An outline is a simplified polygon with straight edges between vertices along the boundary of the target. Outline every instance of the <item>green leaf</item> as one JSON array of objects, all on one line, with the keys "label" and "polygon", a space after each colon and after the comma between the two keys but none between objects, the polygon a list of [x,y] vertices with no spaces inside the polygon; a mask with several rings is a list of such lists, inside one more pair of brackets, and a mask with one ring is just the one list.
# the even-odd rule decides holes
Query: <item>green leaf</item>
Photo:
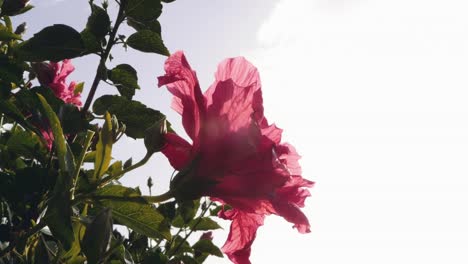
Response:
[{"label": "green leaf", "polygon": [[88,126],[88,122],[84,116],[81,112],[75,105],[71,104],[63,104],[59,110],[59,114],[60,120],[62,124],[64,133],[67,134],[77,134],[80,132],[85,132]]},{"label": "green leaf", "polygon": [[[118,185],[107,185],[95,193],[98,197],[106,196],[106,199],[101,199],[101,203],[106,207],[112,208],[112,215],[114,220],[120,224],[125,225],[134,231],[152,238],[159,238],[163,237],[167,240],[171,239],[169,228],[164,222],[164,216],[159,213],[156,209],[143,198],[139,192],[134,189],[125,187]],[[113,197],[116,199],[109,199]]]},{"label": "green leaf", "polygon": [[185,223],[188,223],[192,221],[196,214],[198,210],[200,204],[200,200],[196,200],[186,200],[179,202],[179,205],[177,209],[177,213],[181,216]]},{"label": "green leaf", "polygon": [[105,208],[100,212],[96,215],[92,222],[86,229],[81,245],[84,254],[86,255],[88,264],[97,264],[105,252],[109,243],[112,232],[113,223],[112,222],[112,214],[110,208]]},{"label": "green leaf", "polygon": [[19,127],[12,131],[12,135],[7,139],[6,145],[9,150],[25,158],[31,158],[29,159],[37,158],[37,156],[42,156],[46,155],[48,151],[46,150],[41,142],[39,137],[35,134],[29,131],[26,131]]},{"label": "green leaf", "polygon": [[0,41],[4,41],[17,40],[21,39],[21,36],[18,35],[12,32],[6,27],[0,24]]},{"label": "green leaf", "polygon": [[168,250],[167,255],[174,255],[186,252],[193,252],[193,250],[192,248],[186,239],[182,238],[180,235],[176,235],[178,236],[175,236],[172,243],[171,244],[171,248]]},{"label": "green leaf", "polygon": [[168,50],[165,46],[161,37],[159,34],[150,30],[141,30],[129,36],[127,40],[127,45],[137,50],[144,52],[156,53],[162,55],[169,56],[170,54]]},{"label": "green leaf", "polygon": [[99,51],[101,50],[101,46],[100,42],[92,32],[88,29],[84,29],[80,34],[83,41],[83,45],[84,45],[86,51],[84,54],[94,53]]},{"label": "green leaf", "polygon": [[109,16],[106,11],[102,8],[94,4],[91,5],[92,12],[88,19],[86,27],[97,39],[101,39],[105,37],[108,32],[109,32],[111,24]]},{"label": "green leaf", "polygon": [[196,251],[203,253],[208,253],[208,254],[220,257],[223,257],[223,254],[219,248],[215,245],[214,245],[212,241],[207,239],[202,239],[193,245],[193,249]]},{"label": "green leaf", "polygon": [[70,249],[74,240],[74,236],[70,217],[72,213],[70,199],[70,191],[72,184],[71,174],[72,174],[74,170],[73,157],[65,140],[61,126],[58,118],[46,100],[42,95],[37,94],[45,115],[48,119],[54,136],[54,143],[56,147],[59,164],[59,176],[55,185],[52,198],[49,200],[45,219],[52,233],[62,244],[66,250]]},{"label": "green leaf", "polygon": [[140,89],[138,82],[137,71],[131,66],[127,64],[120,64],[108,72],[108,78],[112,81],[119,91],[121,95],[125,97],[130,100],[131,100],[135,93],[135,89]]},{"label": "green leaf", "polygon": [[27,120],[16,106],[15,104],[14,104],[9,100],[0,99],[0,112],[4,114],[18,123],[24,127],[30,130],[35,132],[37,135],[41,135],[41,132]]},{"label": "green leaf", "polygon": [[82,55],[85,50],[85,47],[79,32],[69,26],[61,24],[55,24],[57,25],[50,26],[43,29],[37,33],[30,39],[18,45],[16,50],[18,54],[23,60],[30,61],[43,61],[47,60],[56,61],[60,61],[64,59],[77,57]]},{"label": "green leaf", "polygon": [[138,31],[145,30],[150,30],[160,35],[161,37],[161,26],[158,20],[147,21],[143,22],[135,20],[131,18],[128,18],[127,20],[127,24],[131,27]]},{"label": "green leaf", "polygon": [[111,159],[111,155],[113,142],[112,131],[112,125],[110,113],[106,112],[105,115],[105,121],[101,131],[99,135],[99,140],[96,146],[96,156],[94,166],[95,164],[94,171],[94,180],[100,179],[109,166]]},{"label": "green leaf", "polygon": [[125,12],[127,16],[139,21],[148,21],[157,19],[161,15],[162,11],[162,6],[160,1],[152,0],[128,0],[127,4],[125,8]]},{"label": "green leaf", "polygon": [[146,130],[156,122],[165,118],[165,116],[158,111],[147,107],[147,106],[137,101],[129,100],[125,97],[113,95],[104,95],[96,100],[93,106],[93,110],[95,114],[102,115],[107,111],[117,117],[119,121],[123,122],[126,126],[125,134],[130,137],[135,138],[144,138]]},{"label": "green leaf", "polygon": [[59,167],[61,171],[68,174],[73,172],[73,170],[68,170],[73,166],[67,163],[68,162],[66,158],[67,152],[67,148],[65,139],[61,125],[59,119],[49,104],[46,100],[41,94],[37,94],[43,108],[44,113],[48,120],[54,136],[54,142],[57,150],[57,154],[59,162]]},{"label": "green leaf", "polygon": [[189,227],[194,231],[205,231],[210,230],[221,229],[221,226],[216,222],[210,218],[208,217],[202,217],[200,218],[196,218],[191,221],[190,220]]}]

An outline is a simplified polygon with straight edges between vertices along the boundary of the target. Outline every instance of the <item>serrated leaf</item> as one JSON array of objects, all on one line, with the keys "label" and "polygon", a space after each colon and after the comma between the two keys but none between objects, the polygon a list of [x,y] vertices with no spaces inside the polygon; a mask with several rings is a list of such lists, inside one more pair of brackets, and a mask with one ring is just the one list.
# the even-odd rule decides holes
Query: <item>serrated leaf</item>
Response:
[{"label": "serrated leaf", "polygon": [[193,249],[201,253],[206,253],[219,257],[223,257],[223,254],[219,248],[215,245],[214,245],[212,241],[207,239],[202,239],[193,245]]},{"label": "serrated leaf", "polygon": [[203,217],[199,218],[196,218],[190,221],[189,226],[193,231],[205,231],[210,230],[221,229],[221,226],[216,222],[210,218],[208,217]]},{"label": "serrated leaf", "polygon": [[162,11],[162,6],[160,1],[150,0],[128,0],[127,4],[125,8],[125,12],[127,16],[139,21],[148,21],[157,19],[161,15]]},{"label": "serrated leaf", "polygon": [[99,140],[96,146],[96,152],[94,172],[94,180],[100,179],[101,177],[108,168],[111,160],[111,156],[113,143],[112,128],[112,123],[110,114],[107,111],[105,114],[105,121],[102,128],[101,132],[99,134]]},{"label": "serrated leaf", "polygon": [[37,33],[30,39],[18,45],[16,51],[21,58],[26,61],[43,61],[47,60],[56,61],[60,61],[64,59],[68,59],[80,56],[85,51],[85,47],[79,32],[69,26],[61,24],[55,24],[57,25],[50,26],[43,29]]},{"label": "serrated leaf", "polygon": [[112,81],[119,91],[121,95],[125,97],[130,100],[131,100],[135,93],[135,90],[140,88],[138,84],[138,79],[136,70],[131,66],[127,64],[120,64],[108,72],[108,78]]},{"label": "serrated leaf", "polygon": [[170,54],[168,50],[165,46],[161,37],[159,34],[150,30],[141,30],[129,36],[127,40],[127,45],[137,50],[144,52],[156,53],[162,55],[169,56]]},{"label": "serrated leaf", "polygon": [[126,126],[125,134],[130,137],[135,138],[144,138],[146,129],[153,125],[157,121],[161,120],[166,117],[160,112],[150,108],[143,104],[137,101],[129,100],[125,97],[113,95],[104,95],[96,100],[93,106],[93,110],[95,114],[102,115],[107,111],[117,117],[119,121],[123,122]]},{"label": "serrated leaf", "polygon": [[[108,185],[99,190],[94,193],[98,196],[107,196],[109,198],[99,200],[104,206],[112,208],[112,215],[114,220],[120,224],[125,225],[134,231],[152,238],[160,238],[162,237],[167,240],[171,239],[169,228],[164,222],[164,216],[159,213],[156,209],[143,198],[139,192],[134,189],[129,188],[118,185]],[[117,199],[110,199],[109,196],[119,198]],[[130,198],[127,200],[124,198]]]},{"label": "serrated leaf", "polygon": [[161,37],[161,26],[158,20],[146,21],[143,22],[135,20],[131,18],[128,18],[127,20],[127,24],[132,27],[136,30],[138,31],[145,30],[150,30],[160,35]]}]

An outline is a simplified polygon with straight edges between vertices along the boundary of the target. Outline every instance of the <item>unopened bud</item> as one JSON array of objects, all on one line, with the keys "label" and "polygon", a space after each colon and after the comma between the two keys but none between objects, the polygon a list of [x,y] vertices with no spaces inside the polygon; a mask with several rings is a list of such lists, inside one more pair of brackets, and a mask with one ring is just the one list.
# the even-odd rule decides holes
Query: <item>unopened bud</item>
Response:
[{"label": "unopened bud", "polygon": [[14,33],[18,35],[23,35],[21,34],[25,33],[26,29],[26,22],[24,22],[19,25],[17,27]]},{"label": "unopened bud", "polygon": [[35,73],[36,73],[39,83],[44,86],[48,86],[53,81],[55,73],[55,72],[51,65],[47,63],[41,62],[37,63],[32,63],[32,68]]},{"label": "unopened bud", "polygon": [[164,118],[156,122],[149,128],[145,131],[145,135],[144,142],[148,152],[154,153],[162,150],[166,143],[165,140],[165,135],[167,132],[167,128],[166,119]]}]

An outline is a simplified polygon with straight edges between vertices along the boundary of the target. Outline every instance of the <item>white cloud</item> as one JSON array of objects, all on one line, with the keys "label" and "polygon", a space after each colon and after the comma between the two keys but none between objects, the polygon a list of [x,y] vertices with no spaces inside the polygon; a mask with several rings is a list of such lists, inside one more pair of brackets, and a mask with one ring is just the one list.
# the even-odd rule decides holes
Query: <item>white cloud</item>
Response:
[{"label": "white cloud", "polygon": [[312,224],[313,233],[303,236],[290,229],[290,224],[279,218],[271,217],[260,230],[252,252],[252,263],[467,263],[468,215],[463,212],[468,200],[468,170],[465,165],[468,157],[468,77],[468,19],[466,13],[468,1],[405,0],[383,1],[284,0],[279,3],[258,34],[259,48],[248,56],[260,70],[263,82],[265,107],[267,116],[285,130],[286,140],[294,144],[303,156],[304,176],[317,182],[306,211]]}]

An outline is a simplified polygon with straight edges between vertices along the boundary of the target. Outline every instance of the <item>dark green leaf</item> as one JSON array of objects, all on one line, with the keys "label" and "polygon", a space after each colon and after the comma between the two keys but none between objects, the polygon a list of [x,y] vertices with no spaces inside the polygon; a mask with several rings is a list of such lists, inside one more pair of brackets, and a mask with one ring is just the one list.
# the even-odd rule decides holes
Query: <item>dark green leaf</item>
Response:
[{"label": "dark green leaf", "polygon": [[0,101],[0,112],[4,114],[18,123],[24,127],[30,129],[30,130],[35,132],[37,135],[41,135],[41,132],[34,126],[28,121],[26,119],[22,114],[20,111],[11,101],[2,99]]},{"label": "dark green leaf", "polygon": [[158,111],[152,109],[137,101],[128,100],[125,97],[113,95],[104,95],[96,100],[93,106],[93,110],[97,115],[102,115],[107,111],[117,116],[118,120],[122,122],[126,125],[126,129],[125,134],[130,137],[135,138],[143,138],[145,135],[145,131],[157,121],[161,120],[166,117]]},{"label": "dark green leaf", "polygon": [[208,254],[220,257],[223,257],[223,254],[219,248],[215,245],[214,245],[212,241],[207,239],[202,239],[193,245],[193,249],[196,251],[203,253],[208,253]]},{"label": "dark green leaf", "polygon": [[100,39],[106,36],[110,29],[111,24],[109,16],[106,11],[102,8],[96,5],[92,4],[91,6],[92,10],[92,12],[88,19],[86,27],[92,34],[96,36],[97,39]]},{"label": "dark green leaf", "polygon": [[97,264],[105,252],[108,245],[110,241],[110,237],[112,232],[112,214],[110,208],[105,208],[98,214],[96,216],[93,221],[86,229],[81,245],[84,254],[86,255],[88,264]]},{"label": "dark green leaf", "polygon": [[208,217],[202,217],[200,218],[196,218],[191,221],[190,220],[189,227],[194,231],[203,231],[219,229],[222,227],[216,222],[210,218]]},{"label": "dark green leaf", "polygon": [[[104,206],[112,208],[112,215],[114,220],[120,224],[125,225],[134,231],[152,238],[165,238],[166,240],[170,240],[171,236],[168,225],[163,224],[164,216],[159,213],[156,209],[143,198],[139,192],[133,189],[117,185],[108,185],[96,192],[96,195],[108,197],[106,199],[102,199],[101,202]],[[108,199],[111,197],[115,197],[117,199]]]},{"label": "dark green leaf", "polygon": [[100,42],[92,32],[88,29],[84,29],[80,34],[83,41],[83,44],[86,50],[85,54],[86,53],[93,53],[97,52],[101,50],[101,46]]},{"label": "dark green leaf", "polygon": [[150,30],[141,30],[129,36],[127,40],[127,44],[131,47],[135,49],[143,52],[147,52],[156,53],[162,55],[169,56],[170,54],[168,50],[165,46],[159,34]]},{"label": "dark green leaf", "polygon": [[111,116],[107,111],[105,114],[105,121],[101,131],[99,135],[99,140],[96,146],[96,152],[94,172],[94,180],[100,179],[109,166],[111,159],[112,148],[113,144],[112,129]]},{"label": "dark green leaf", "polygon": [[17,50],[19,56],[26,61],[46,61],[44,60],[58,61],[69,58],[79,57],[85,50],[84,44],[79,33],[74,29],[66,25],[56,24],[57,25],[50,26],[43,29],[37,33],[30,39],[18,45]]},{"label": "dark green leaf", "polygon": [[158,20],[154,20],[146,22],[147,21],[144,22],[138,21],[131,18],[128,18],[127,20],[127,24],[132,27],[138,31],[145,30],[150,30],[160,35],[161,37],[161,26]]},{"label": "dark green leaf", "polygon": [[12,135],[7,139],[6,145],[10,151],[29,159],[35,158],[39,155],[40,156],[47,154],[47,150],[46,150],[41,142],[39,137],[35,134],[29,131],[26,131],[18,127],[16,129],[11,131]]},{"label": "dark green leaf", "polygon": [[45,219],[51,231],[58,239],[62,244],[66,250],[70,249],[74,240],[74,236],[71,221],[70,190],[72,184],[71,175],[74,170],[74,166],[72,156],[68,149],[59,120],[56,114],[43,96],[39,94],[37,94],[45,115],[47,117],[54,136],[54,143],[56,147],[58,160],[59,160],[59,176],[56,182],[52,197],[49,201]]},{"label": "dark green leaf", "polygon": [[127,16],[139,21],[149,21],[157,19],[161,15],[162,11],[162,6],[160,1],[152,0],[128,0],[127,4],[125,8],[125,12]]},{"label": "dark green leaf", "polygon": [[108,77],[114,84],[118,89],[121,95],[125,97],[130,100],[131,100],[135,93],[135,90],[140,88],[138,84],[138,79],[136,70],[131,66],[127,64],[120,64],[108,72]]},{"label": "dark green leaf", "polygon": [[174,237],[174,238],[170,248],[168,251],[167,255],[174,255],[186,252],[193,252],[193,250],[192,248],[186,239],[183,238],[179,235],[178,235]]},{"label": "dark green leaf", "polygon": [[185,223],[188,223],[192,221],[196,214],[198,210],[200,204],[200,200],[187,200],[179,202],[179,205],[177,209],[177,213],[181,216]]},{"label": "dark green leaf", "polygon": [[76,134],[80,132],[86,131],[88,123],[84,116],[81,112],[75,105],[69,104],[63,104],[59,110],[59,117],[61,122],[63,126],[63,130],[65,134]]},{"label": "dark green leaf", "polygon": [[162,251],[158,248],[153,251],[151,251],[147,252],[143,259],[142,264],[167,264],[169,260],[167,256],[161,252]]}]

